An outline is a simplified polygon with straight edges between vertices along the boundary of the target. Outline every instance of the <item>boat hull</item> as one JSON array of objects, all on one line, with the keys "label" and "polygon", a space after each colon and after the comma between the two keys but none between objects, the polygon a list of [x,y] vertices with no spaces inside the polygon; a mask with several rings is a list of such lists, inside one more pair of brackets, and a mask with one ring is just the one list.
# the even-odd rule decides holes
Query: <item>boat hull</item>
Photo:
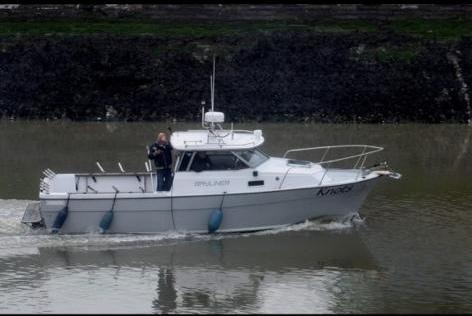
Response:
[{"label": "boat hull", "polygon": [[[237,232],[269,229],[297,223],[310,219],[321,217],[338,217],[357,212],[365,199],[379,178],[375,177],[355,182],[340,185],[234,194],[179,196],[149,194],[138,197],[117,197],[113,209],[113,220],[106,233],[155,233],[173,231],[199,233],[208,233],[208,221],[213,211],[218,209],[222,206],[223,217],[218,232]],[[60,230],[61,233],[87,233],[99,231],[99,224],[104,214],[112,208],[113,198],[102,198],[98,195],[93,197],[89,195],[71,197],[68,204],[68,216]],[[55,199],[45,198],[40,200],[40,211],[46,227],[50,229],[58,213],[67,204],[67,199]]]}]

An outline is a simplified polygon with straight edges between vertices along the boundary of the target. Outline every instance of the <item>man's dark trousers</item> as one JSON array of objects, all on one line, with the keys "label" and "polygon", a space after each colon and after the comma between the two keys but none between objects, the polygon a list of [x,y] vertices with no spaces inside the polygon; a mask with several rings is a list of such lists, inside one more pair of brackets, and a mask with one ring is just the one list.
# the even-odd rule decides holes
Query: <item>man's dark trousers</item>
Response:
[{"label": "man's dark trousers", "polygon": [[158,169],[156,170],[157,178],[157,191],[169,191],[172,182],[171,169],[169,168],[161,168],[163,169]]}]

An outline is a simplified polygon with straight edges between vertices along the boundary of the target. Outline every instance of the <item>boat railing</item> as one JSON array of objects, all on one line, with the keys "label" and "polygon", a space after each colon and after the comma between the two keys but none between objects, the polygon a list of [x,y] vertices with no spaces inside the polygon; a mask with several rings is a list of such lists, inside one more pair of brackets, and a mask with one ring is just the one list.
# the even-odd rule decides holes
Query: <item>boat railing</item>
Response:
[{"label": "boat railing", "polygon": [[[356,181],[361,173],[366,161],[368,156],[381,151],[385,148],[382,147],[369,145],[356,145],[338,145],[324,146],[301,148],[289,149],[284,153],[283,158],[287,158],[290,153],[300,152],[315,151],[323,151],[322,156],[320,160],[313,163],[319,164],[325,166],[325,170],[321,179],[319,183],[321,185],[325,177],[328,172],[331,165],[338,162],[356,159],[352,169],[358,169],[356,176]],[[358,149],[362,151],[359,153],[346,155],[341,157],[325,160],[329,152],[333,152],[333,149]]]}]

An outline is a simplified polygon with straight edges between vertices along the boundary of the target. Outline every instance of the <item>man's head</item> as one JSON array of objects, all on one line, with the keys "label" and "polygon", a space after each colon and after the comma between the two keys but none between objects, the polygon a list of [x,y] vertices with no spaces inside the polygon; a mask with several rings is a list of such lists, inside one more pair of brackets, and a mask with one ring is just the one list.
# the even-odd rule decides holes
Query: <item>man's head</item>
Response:
[{"label": "man's head", "polygon": [[165,142],[167,141],[166,134],[162,132],[161,131],[158,135],[157,140],[159,142]]}]

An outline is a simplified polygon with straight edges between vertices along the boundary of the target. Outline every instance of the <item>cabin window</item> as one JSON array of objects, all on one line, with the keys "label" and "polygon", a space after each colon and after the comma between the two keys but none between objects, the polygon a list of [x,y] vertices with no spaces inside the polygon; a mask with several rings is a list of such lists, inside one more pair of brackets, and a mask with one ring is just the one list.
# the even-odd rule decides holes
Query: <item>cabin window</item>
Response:
[{"label": "cabin window", "polygon": [[181,160],[180,165],[178,170],[181,171],[186,171],[189,164],[191,160],[191,158],[193,154],[193,152],[185,152],[181,154],[180,159]]},{"label": "cabin window", "polygon": [[243,159],[247,164],[253,168],[256,167],[268,159],[269,157],[261,151],[257,149],[249,149],[251,150],[239,151],[233,153]]},{"label": "cabin window", "polygon": [[227,151],[199,151],[196,152],[191,165],[190,170],[198,172],[202,171],[211,170],[237,170],[241,169],[248,168],[247,164],[237,156],[231,152]]}]

